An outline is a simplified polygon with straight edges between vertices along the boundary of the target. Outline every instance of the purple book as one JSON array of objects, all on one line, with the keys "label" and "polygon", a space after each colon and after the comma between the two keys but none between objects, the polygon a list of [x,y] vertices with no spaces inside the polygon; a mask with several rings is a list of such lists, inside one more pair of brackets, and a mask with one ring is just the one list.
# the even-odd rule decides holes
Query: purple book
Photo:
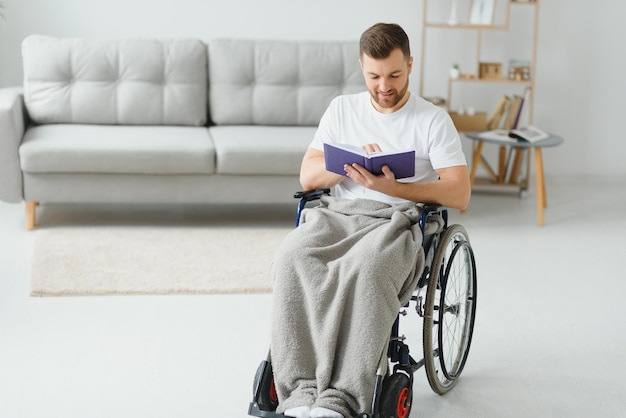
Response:
[{"label": "purple book", "polygon": [[415,150],[396,152],[380,152],[368,154],[361,148],[347,144],[332,144],[324,143],[324,150],[326,166],[326,170],[346,176],[344,165],[356,163],[364,167],[374,174],[378,175],[382,174],[382,166],[388,165],[391,170],[394,174],[396,179],[411,177],[415,175]]}]

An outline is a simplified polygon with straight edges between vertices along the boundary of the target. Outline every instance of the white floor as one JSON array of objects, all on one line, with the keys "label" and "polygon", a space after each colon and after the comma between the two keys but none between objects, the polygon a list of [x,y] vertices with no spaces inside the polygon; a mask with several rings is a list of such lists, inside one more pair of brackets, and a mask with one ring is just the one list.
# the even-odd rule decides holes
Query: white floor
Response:
[{"label": "white floor", "polygon": [[[443,397],[433,394],[422,371],[417,371],[412,417],[626,417],[626,272],[621,263],[626,255],[626,184],[597,183],[548,179],[548,202],[543,229],[536,226],[536,209],[533,190],[525,197],[500,193],[475,193],[468,213],[451,212],[452,219],[468,229],[477,258],[479,279],[478,316],[470,358],[460,382],[455,389]],[[29,271],[34,233],[23,231],[23,205],[0,204],[0,418],[132,418],[227,418],[246,417],[254,371],[267,350],[271,295],[39,298],[29,297]],[[43,205],[39,210],[42,226],[144,223],[162,224],[224,222],[240,219],[232,211],[204,214],[205,208],[146,208]],[[293,208],[265,209],[249,222],[292,223]],[[417,343],[411,346],[417,358],[421,349]]]}]

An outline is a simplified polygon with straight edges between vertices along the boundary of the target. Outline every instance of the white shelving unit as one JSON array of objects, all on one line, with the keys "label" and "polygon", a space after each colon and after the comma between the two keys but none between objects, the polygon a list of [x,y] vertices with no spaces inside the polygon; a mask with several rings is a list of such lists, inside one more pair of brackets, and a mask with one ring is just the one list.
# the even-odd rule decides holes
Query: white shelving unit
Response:
[{"label": "white shelving unit", "polygon": [[[494,0],[495,11],[492,24],[469,24],[469,18],[471,5],[482,0],[423,0],[422,43],[421,47],[419,91],[421,96],[442,98],[450,111],[454,111],[465,106],[473,107],[482,117],[487,119],[503,95],[521,94],[527,86],[531,87],[530,101],[528,111],[529,119],[532,123],[535,83],[538,29],[539,1]],[[530,80],[517,80],[508,78],[508,63],[513,59],[527,62],[530,69]],[[479,79],[478,69],[481,62],[501,63],[503,79]],[[454,2],[456,4],[459,23],[453,25],[446,23]],[[455,64],[460,64],[461,78],[454,79],[449,77],[449,69]]]}]

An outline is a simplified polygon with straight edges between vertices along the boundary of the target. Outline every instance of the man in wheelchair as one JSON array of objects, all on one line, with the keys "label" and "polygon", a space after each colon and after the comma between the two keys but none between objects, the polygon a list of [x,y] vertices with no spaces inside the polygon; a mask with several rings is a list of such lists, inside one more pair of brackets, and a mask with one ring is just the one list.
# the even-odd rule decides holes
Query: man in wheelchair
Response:
[{"label": "man in wheelchair", "polygon": [[[452,208],[466,209],[470,196],[469,176],[458,133],[446,112],[409,92],[408,87],[413,64],[407,35],[399,25],[380,23],[367,29],[360,38],[360,61],[367,91],[335,98],[321,119],[318,129],[303,159],[300,178],[304,190],[334,187],[334,197],[322,197],[319,208],[304,210],[298,227],[290,233],[276,255],[273,265],[274,294],[271,342],[271,358],[278,401],[277,413],[297,418],[348,418],[367,410],[372,404],[375,374],[389,339],[389,332],[401,307],[408,302],[424,267],[424,255],[417,202],[433,203]],[[415,150],[415,176],[398,180],[388,166],[383,167],[382,174],[376,175],[357,164],[345,165],[345,176],[326,170],[323,143],[346,143],[359,146],[368,152]]]}]

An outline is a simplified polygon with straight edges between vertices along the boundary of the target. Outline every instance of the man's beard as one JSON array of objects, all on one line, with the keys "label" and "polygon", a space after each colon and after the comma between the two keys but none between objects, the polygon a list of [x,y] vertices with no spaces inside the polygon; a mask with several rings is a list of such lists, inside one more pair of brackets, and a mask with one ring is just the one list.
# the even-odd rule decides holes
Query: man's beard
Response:
[{"label": "man's beard", "polygon": [[380,98],[376,91],[370,90],[370,94],[372,98],[375,102],[377,104],[382,108],[392,108],[396,106],[405,96],[408,90],[408,80],[407,82],[400,92],[398,92],[395,90],[392,91],[394,94],[391,99],[384,99]]}]

